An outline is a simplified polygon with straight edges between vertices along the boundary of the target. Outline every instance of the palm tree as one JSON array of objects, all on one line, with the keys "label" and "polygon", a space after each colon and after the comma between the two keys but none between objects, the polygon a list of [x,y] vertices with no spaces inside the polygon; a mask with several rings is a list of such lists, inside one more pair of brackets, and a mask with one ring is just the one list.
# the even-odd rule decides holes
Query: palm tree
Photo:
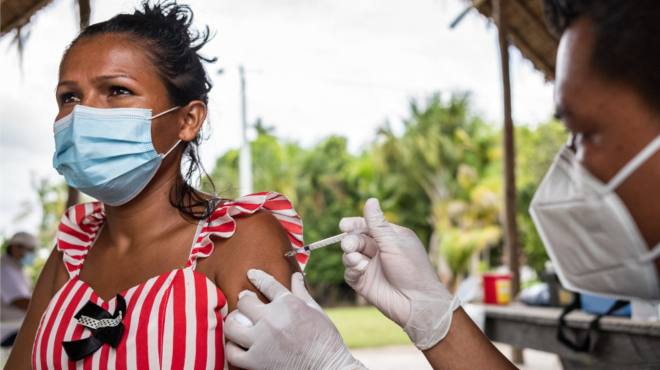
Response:
[{"label": "palm tree", "polygon": [[[474,253],[501,240],[501,234],[498,220],[501,203],[498,192],[501,182],[492,170],[494,159],[491,153],[496,137],[488,126],[469,112],[469,97],[464,94],[453,95],[446,103],[436,94],[429,99],[424,107],[413,101],[410,107],[410,118],[404,121],[404,132],[398,136],[388,125],[380,131],[382,139],[378,153],[389,168],[388,174],[400,174],[401,187],[409,188],[413,186],[420,189],[419,201],[424,199],[429,203],[429,222],[432,230],[429,245],[429,255],[440,271],[444,266],[450,270],[450,286],[465,272]],[[493,179],[489,183],[483,181]]]}]

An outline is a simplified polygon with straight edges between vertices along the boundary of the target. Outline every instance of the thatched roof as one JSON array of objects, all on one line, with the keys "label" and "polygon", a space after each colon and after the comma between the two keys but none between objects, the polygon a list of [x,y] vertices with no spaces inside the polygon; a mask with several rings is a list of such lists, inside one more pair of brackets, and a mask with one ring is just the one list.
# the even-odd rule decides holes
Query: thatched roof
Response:
[{"label": "thatched roof", "polygon": [[[524,57],[530,60],[536,68],[543,73],[550,80],[554,79],[555,61],[559,39],[548,30],[543,15],[543,6],[541,0],[502,0],[502,14],[506,21],[509,41],[520,50]],[[471,0],[473,6],[483,15],[491,19],[493,18],[493,7],[492,0]]]},{"label": "thatched roof", "polygon": [[52,2],[52,0],[0,0],[0,37],[29,23],[31,17],[40,9]]},{"label": "thatched roof", "polygon": [[[0,0],[0,38],[14,30],[20,31],[22,27],[29,23],[32,16],[54,0]],[[78,9],[78,16],[80,29],[86,27],[89,23],[91,11],[91,0],[76,0],[75,3]],[[19,43],[19,50],[22,40],[17,32],[17,39]]]}]

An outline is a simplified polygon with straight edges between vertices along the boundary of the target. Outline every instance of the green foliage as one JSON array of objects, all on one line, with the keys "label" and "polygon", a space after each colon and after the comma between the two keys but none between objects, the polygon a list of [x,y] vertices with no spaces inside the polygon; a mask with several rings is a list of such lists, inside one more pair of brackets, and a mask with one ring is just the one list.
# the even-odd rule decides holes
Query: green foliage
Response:
[{"label": "green foliage", "polygon": [[552,162],[555,155],[566,141],[567,137],[566,130],[562,124],[557,121],[551,121],[534,127],[524,126],[517,127],[515,132],[516,136],[517,188],[517,209],[519,230],[523,253],[527,260],[527,264],[539,272],[543,270],[544,264],[548,259],[544,246],[534,226],[528,210],[535,191]]},{"label": "green foliage", "polygon": [[39,225],[38,237],[41,245],[50,247],[54,244],[55,236],[59,223],[61,217],[65,210],[67,195],[67,188],[65,182],[51,182],[46,179],[41,179],[33,185],[37,192],[38,198],[42,211],[41,221]]},{"label": "green foliage", "polygon": [[[271,130],[258,121],[256,125],[258,129],[258,137],[250,143],[253,161],[253,187],[255,192],[262,191],[278,191],[291,197],[295,203],[296,185],[295,177],[298,173],[297,165],[299,166],[302,149],[296,144],[282,141],[272,135]],[[238,198],[238,170],[239,150],[230,150],[218,159],[215,167],[211,174],[213,181],[220,196],[227,198]],[[204,190],[209,190],[207,183]]]},{"label": "green foliage", "polygon": [[[370,197],[378,197],[388,220],[412,228],[429,247],[431,256],[435,264],[448,266],[454,280],[466,273],[472,256],[488,248],[495,248],[489,255],[498,256],[502,242],[501,218],[503,201],[502,190],[501,136],[497,129],[472,113],[468,94],[455,94],[445,101],[437,94],[422,102],[411,102],[409,116],[398,131],[385,122],[369,146],[359,153],[348,152],[346,137],[330,136],[310,147],[302,147],[298,143],[279,139],[272,129],[259,120],[255,124],[258,135],[251,143],[254,191],[277,191],[289,197],[305,222],[304,235],[307,243],[339,233],[338,222],[342,217],[360,215],[364,201]],[[522,246],[528,264],[540,271],[548,257],[527,211],[534,192],[558,150],[565,141],[566,132],[560,123],[553,121],[535,126],[516,126],[518,219]],[[316,296],[326,303],[334,303],[350,290],[344,284],[340,249],[335,246],[315,251],[306,269],[307,280]],[[53,183],[41,178],[33,184],[42,214],[38,232],[39,239],[44,247],[51,248],[59,220],[63,212],[67,193],[65,183]],[[221,197],[238,198],[238,150],[229,150],[217,160],[211,176]],[[478,271],[488,270],[488,261],[480,261]],[[37,261],[34,270],[36,275],[44,261]],[[203,183],[204,190],[210,191],[208,183]],[[26,206],[25,215],[34,211]]]},{"label": "green foliage", "polygon": [[[356,179],[347,175],[353,156],[347,152],[347,142],[345,138],[331,136],[306,152],[303,156],[296,188],[298,201],[296,207],[304,218],[306,227],[305,236],[307,241],[315,241],[339,233],[338,222],[342,217],[359,214],[359,194],[353,193]],[[329,248],[318,254],[319,258],[310,259],[307,276],[311,284],[340,284],[343,280],[343,268],[336,268],[341,266],[341,250],[337,248]]]},{"label": "green foliage", "polygon": [[[39,179],[32,179],[32,187],[37,196],[38,207],[41,214],[41,218],[37,232],[37,237],[41,246],[45,246],[49,247],[53,245],[58,225],[66,204],[67,192],[67,188],[65,182],[53,182],[44,177]],[[24,218],[31,214],[35,211],[30,203],[25,202],[22,207],[23,211],[16,218],[19,220]]]},{"label": "green foliage", "polygon": [[[253,163],[254,191],[276,191],[287,195],[305,222],[304,235],[306,241],[318,240],[339,233],[338,222],[344,216],[358,214],[361,195],[354,192],[363,187],[361,183],[370,170],[368,166],[360,165],[356,158],[348,152],[346,139],[341,137],[329,137],[310,149],[304,149],[293,143],[279,140],[266,130],[259,130],[259,135],[251,144]],[[329,286],[335,286],[343,282],[343,268],[341,262],[341,251],[337,247],[316,251],[307,268],[307,279],[319,291],[323,291]],[[231,150],[218,159],[216,167],[211,176],[218,189],[237,189],[238,179],[238,150]],[[238,195],[234,190],[219,194],[224,197],[233,198]]]},{"label": "green foliage", "polygon": [[464,230],[457,228],[450,228],[444,232],[440,244],[442,255],[448,265],[454,274],[455,277],[460,276],[468,272],[467,270],[470,260],[474,254],[479,252],[490,246],[494,245],[501,240],[502,234],[501,230],[499,226],[484,226],[486,227]]},{"label": "green foliage", "polygon": [[444,261],[449,269],[449,278],[455,278],[466,272],[471,257],[482,249],[499,243],[501,236],[498,218],[501,206],[499,173],[493,170],[498,158],[492,149],[495,144],[496,136],[491,127],[470,113],[469,95],[463,94],[455,95],[445,102],[436,93],[422,106],[416,102],[411,103],[411,117],[404,121],[404,132],[398,136],[387,126],[380,131],[383,138],[379,152],[387,166],[387,176],[396,173],[406,179],[405,189],[418,188],[415,198],[409,201],[428,203],[430,208],[426,214],[432,231],[430,246],[431,258],[437,266]]},{"label": "green foliage", "polygon": [[[278,191],[289,197],[305,222],[304,235],[307,243],[338,233],[338,222],[343,217],[360,214],[363,202],[370,197],[378,197],[388,220],[412,228],[430,248],[431,257],[437,265],[448,267],[454,282],[467,272],[472,256],[488,248],[502,247],[501,221],[503,202],[501,148],[501,136],[496,129],[472,113],[468,94],[456,94],[444,101],[437,93],[423,103],[410,102],[410,115],[404,122],[402,130],[396,130],[385,122],[372,144],[356,155],[348,151],[346,137],[331,136],[310,147],[302,147],[296,143],[278,139],[275,134],[260,121],[256,123],[258,135],[252,144],[254,191]],[[538,270],[547,258],[527,211],[533,192],[565,137],[564,129],[555,121],[533,127],[517,127],[518,215],[523,249],[530,264]],[[315,251],[306,269],[307,280],[316,296],[333,302],[343,288],[343,271],[340,248],[332,247]],[[218,159],[212,176],[222,196],[232,198],[238,196],[238,150],[230,150]],[[483,263],[479,269],[488,269]]]},{"label": "green foliage", "polygon": [[[56,234],[60,219],[65,209],[67,194],[67,188],[65,182],[52,182],[45,178],[33,179],[32,186],[37,196],[39,210],[41,213],[41,217],[38,229],[36,233],[39,244],[38,248],[45,249],[50,251],[54,244]],[[45,259],[37,257],[32,266],[26,266],[28,274],[35,282],[39,274],[45,263]],[[35,211],[29,202],[22,205],[23,212],[17,216],[18,220],[26,217],[30,214]],[[35,231],[27,230],[32,233]]]}]

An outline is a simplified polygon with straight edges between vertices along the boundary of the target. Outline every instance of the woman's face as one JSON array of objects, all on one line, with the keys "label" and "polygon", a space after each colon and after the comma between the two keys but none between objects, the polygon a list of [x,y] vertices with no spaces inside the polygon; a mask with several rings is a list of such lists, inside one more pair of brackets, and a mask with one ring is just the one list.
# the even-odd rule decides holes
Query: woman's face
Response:
[{"label": "woman's face", "polygon": [[[166,88],[151,60],[147,56],[139,44],[125,34],[102,34],[81,39],[65,54],[60,66],[59,80],[56,91],[56,96],[59,109],[56,120],[68,115],[77,104],[99,108],[119,108],[130,107],[151,109],[154,115],[172,107]],[[158,153],[166,152],[179,139],[179,130],[178,119],[181,112],[177,110],[152,120],[151,134],[154,147]]]}]

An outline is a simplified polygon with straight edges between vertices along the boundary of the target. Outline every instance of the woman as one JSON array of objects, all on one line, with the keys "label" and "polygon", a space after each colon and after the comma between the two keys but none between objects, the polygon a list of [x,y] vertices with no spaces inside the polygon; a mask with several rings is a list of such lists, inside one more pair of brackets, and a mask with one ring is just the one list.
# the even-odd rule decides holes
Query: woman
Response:
[{"label": "woman", "polygon": [[[62,58],[56,93],[59,109],[54,128],[56,147],[53,163],[68,183],[100,201],[71,207],[62,218],[57,235],[57,248],[52,252],[40,276],[25,320],[6,368],[14,369],[100,368],[123,369],[191,369],[222,368],[225,364],[221,319],[236,306],[239,291],[253,288],[246,278],[246,271],[253,266],[267,270],[285,284],[308,256],[300,255],[288,261],[282,254],[302,242],[302,223],[286,198],[276,193],[257,193],[234,201],[218,200],[191,187],[188,182],[200,163],[197,154],[201,129],[207,114],[208,91],[212,88],[201,62],[208,61],[197,53],[209,38],[208,28],[202,33],[191,30],[192,13],[189,7],[165,1],[156,5],[143,4],[143,9],[90,26],[74,40]],[[182,171],[182,161],[188,166]]]}]

